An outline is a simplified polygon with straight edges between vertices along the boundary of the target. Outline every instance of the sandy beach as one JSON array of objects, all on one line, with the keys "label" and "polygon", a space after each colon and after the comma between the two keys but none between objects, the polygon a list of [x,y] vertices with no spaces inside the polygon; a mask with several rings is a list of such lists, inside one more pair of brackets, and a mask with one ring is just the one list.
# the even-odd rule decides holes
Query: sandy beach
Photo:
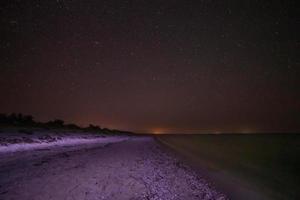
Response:
[{"label": "sandy beach", "polygon": [[224,195],[215,190],[209,183],[196,173],[189,167],[184,164],[174,155],[167,151],[151,137],[136,137],[125,137],[100,143],[91,143],[72,146],[52,146],[48,148],[38,149],[1,155],[0,168],[0,199],[46,200],[51,199],[64,199],[68,200],[85,199],[123,199],[161,199],[165,200],[172,199],[201,199],[205,200],[212,199],[227,199]]}]

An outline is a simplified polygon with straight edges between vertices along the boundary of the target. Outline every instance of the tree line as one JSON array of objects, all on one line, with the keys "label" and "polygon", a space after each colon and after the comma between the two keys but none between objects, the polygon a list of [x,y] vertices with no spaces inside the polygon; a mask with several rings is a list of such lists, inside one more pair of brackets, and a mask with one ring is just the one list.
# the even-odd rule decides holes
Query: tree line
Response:
[{"label": "tree line", "polygon": [[106,128],[101,128],[100,126],[96,125],[90,124],[86,127],[82,127],[72,123],[66,124],[63,120],[59,119],[52,120],[47,122],[41,122],[35,121],[33,116],[31,115],[25,115],[21,113],[16,113],[6,114],[0,113],[0,127],[11,127],[9,126],[18,127],[34,127],[48,129],[58,129],[75,130],[104,133],[129,133],[131,132],[117,130],[113,130]]}]

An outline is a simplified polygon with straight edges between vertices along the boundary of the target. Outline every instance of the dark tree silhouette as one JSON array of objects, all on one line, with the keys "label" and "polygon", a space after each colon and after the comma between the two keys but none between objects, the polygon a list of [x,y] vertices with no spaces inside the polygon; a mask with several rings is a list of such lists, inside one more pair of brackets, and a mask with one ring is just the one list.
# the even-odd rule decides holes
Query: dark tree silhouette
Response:
[{"label": "dark tree silhouette", "polygon": [[52,128],[63,128],[64,126],[64,121],[59,119],[55,119],[57,120],[47,122],[46,125],[47,127]]},{"label": "dark tree silhouette", "polygon": [[104,134],[113,134],[117,133],[117,134],[121,133],[125,133],[126,134],[130,132],[125,132],[117,130],[111,130],[106,128],[102,128],[99,126],[91,124],[90,123],[88,127],[82,128],[75,124],[65,124],[64,120],[58,119],[54,119],[56,120],[45,122],[47,123],[33,121],[34,120],[33,116],[29,115],[25,115],[21,113],[15,114],[17,113],[13,113],[9,115],[0,113],[0,125],[3,127],[7,126],[20,127],[20,128],[25,127],[34,127],[50,129],[54,129],[79,130],[87,132],[92,132]]},{"label": "dark tree silhouette", "polygon": [[68,125],[64,125],[69,129],[80,129],[82,128],[75,124],[66,124]]},{"label": "dark tree silhouette", "polygon": [[0,114],[0,124],[5,125],[14,125],[31,126],[35,124],[35,123],[32,116],[30,115],[24,115],[20,113],[18,114],[13,113],[9,115],[4,114]]},{"label": "dark tree silhouette", "polygon": [[0,117],[0,125],[3,125],[8,124],[8,120],[9,122],[8,117],[6,114],[2,114],[1,112]]},{"label": "dark tree silhouette", "polygon": [[88,124],[90,125],[84,129],[87,131],[99,132],[103,130],[98,126],[92,124]]}]

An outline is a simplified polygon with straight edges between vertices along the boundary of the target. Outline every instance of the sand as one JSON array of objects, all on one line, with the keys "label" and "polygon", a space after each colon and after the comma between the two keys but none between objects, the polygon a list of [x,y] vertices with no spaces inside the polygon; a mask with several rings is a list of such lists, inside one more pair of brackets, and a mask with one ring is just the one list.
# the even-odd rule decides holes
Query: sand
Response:
[{"label": "sand", "polygon": [[84,145],[66,146],[52,146],[48,148],[40,149],[35,149],[24,152],[20,151],[8,154],[1,154],[0,165],[0,199],[45,200],[53,199],[76,200],[81,200],[86,199],[90,200],[99,199],[133,200],[142,199],[165,200],[178,199],[187,200],[202,199],[206,200],[211,199],[216,199],[220,200],[227,199],[224,195],[215,190],[207,181],[202,178],[189,167],[181,162],[175,155],[172,155],[161,146],[151,137],[134,137],[129,137],[115,138],[101,143],[89,143]]}]

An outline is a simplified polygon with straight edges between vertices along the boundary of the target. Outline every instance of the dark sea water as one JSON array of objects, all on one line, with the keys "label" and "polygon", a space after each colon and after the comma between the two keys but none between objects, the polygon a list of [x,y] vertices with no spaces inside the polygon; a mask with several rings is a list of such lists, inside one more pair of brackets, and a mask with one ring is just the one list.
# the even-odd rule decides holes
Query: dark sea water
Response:
[{"label": "dark sea water", "polygon": [[197,169],[218,188],[224,191],[232,199],[256,199],[300,199],[300,134],[230,134],[208,135],[182,135],[163,135],[157,136],[158,140],[180,154]]}]

